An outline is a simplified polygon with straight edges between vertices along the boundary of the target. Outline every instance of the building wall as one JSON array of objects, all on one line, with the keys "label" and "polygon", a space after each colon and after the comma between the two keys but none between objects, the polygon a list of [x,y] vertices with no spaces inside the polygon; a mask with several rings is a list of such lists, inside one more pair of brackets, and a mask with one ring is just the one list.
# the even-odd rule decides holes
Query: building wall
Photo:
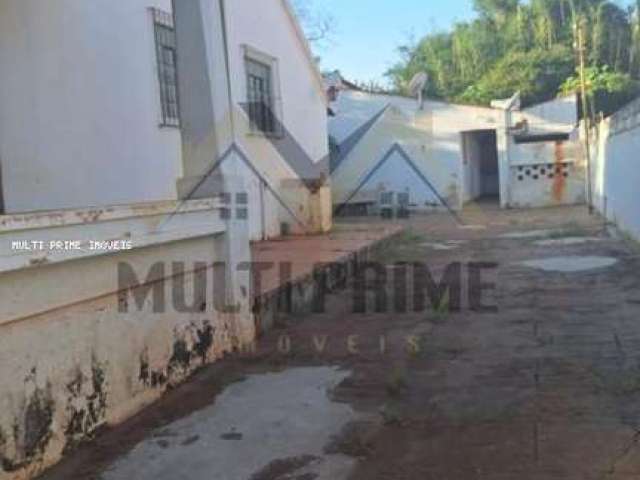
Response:
[{"label": "building wall", "polygon": [[[186,104],[191,105],[191,117],[185,136],[185,177],[181,183],[186,186],[196,184],[215,159],[222,157],[231,145],[236,144],[255,169],[249,168],[235,156],[231,161],[225,160],[221,167],[221,173],[245,178],[244,190],[249,194],[250,235],[253,240],[279,236],[282,223],[287,223],[294,233],[318,233],[330,222],[331,211],[323,212],[323,221],[312,212],[312,194],[307,188],[299,188],[300,173],[293,169],[289,163],[302,157],[318,162],[328,157],[326,101],[322,82],[284,0],[234,0],[222,2],[225,11],[220,10],[221,2],[194,2],[189,5],[176,4],[179,30],[179,47],[190,41],[202,46],[209,63],[209,85],[199,87],[206,96],[182,89]],[[284,138],[268,138],[252,131],[243,106],[247,101],[245,58],[248,54],[270,64],[274,74],[275,111],[284,128]],[[208,98],[212,105],[212,112],[193,113]],[[203,25],[196,18],[188,21],[194,4],[201,10]],[[198,62],[197,56],[189,59],[191,48],[181,55],[183,61]],[[202,28],[202,43],[194,39],[195,28]],[[227,60],[230,72],[227,77]],[[224,52],[225,39],[228,47]]]},{"label": "building wall", "polygon": [[[321,78],[303,46],[301,38],[286,10],[284,0],[265,0],[258,2],[251,0],[226,1],[229,29],[230,67],[234,81],[232,85],[232,94],[236,103],[247,102],[246,70],[244,62],[245,46],[276,59],[278,83],[275,87],[276,103],[284,126],[312,159],[317,161],[328,155],[326,109],[326,101]],[[241,133],[244,137],[243,142],[248,149],[259,149],[264,140],[249,133],[247,122],[240,122]],[[283,163],[274,158],[273,163],[277,165]]]},{"label": "building wall", "polygon": [[[530,107],[521,111],[509,112],[511,131],[507,138],[508,146],[508,165],[506,206],[516,208],[546,207],[586,203],[586,163],[578,132],[577,99],[574,94]],[[534,141],[530,143],[517,143],[515,135],[530,136],[552,134],[568,134],[570,139],[559,141]]]},{"label": "building wall", "polygon": [[[328,139],[326,113],[326,101],[319,77],[307,54],[282,0],[269,0],[258,2],[251,0],[226,1],[229,30],[229,54],[230,70],[235,80],[232,84],[232,95],[236,105],[247,101],[245,57],[247,47],[258,53],[273,58],[276,70],[274,90],[277,114],[285,130],[284,134],[292,137],[311,160],[317,163],[328,156]],[[268,237],[279,236],[282,222],[289,224],[292,231],[298,233],[310,233],[318,230],[318,225],[314,226],[311,211],[311,194],[306,188],[296,188],[294,180],[297,176],[287,163],[293,159],[286,158],[274,147],[273,142],[251,132],[248,120],[242,110],[237,123],[239,143],[264,178],[268,179],[275,192],[266,192],[263,196],[266,221],[265,229]],[[249,190],[254,198],[259,195],[259,187]],[[253,184],[259,183],[259,179],[248,177]]]},{"label": "building wall", "polygon": [[148,6],[170,11],[171,0],[131,0],[114,2],[110,0],[59,0],[54,2],[35,0],[4,0],[0,6],[0,151],[3,187],[7,212],[14,212],[171,199],[176,199],[176,181],[181,176],[180,133],[176,128],[161,128],[161,109],[152,18]]},{"label": "building wall", "polygon": [[[576,96],[565,97],[521,110],[506,110],[454,105],[427,101],[422,111],[418,109],[416,100],[391,96],[375,95],[353,91],[342,92],[334,106],[337,116],[330,120],[330,133],[338,145],[348,145],[361,126],[387,106],[389,107],[343,160],[333,174],[334,205],[345,201],[361,179],[396,141],[410,154],[424,174],[452,208],[458,208],[482,194],[494,193],[499,185],[501,206],[507,208],[542,207],[585,203],[585,161],[577,129]],[[482,191],[480,180],[481,146],[474,137],[482,131],[495,132],[498,161],[498,177],[493,171],[487,181],[488,191]],[[515,138],[516,134],[539,135],[551,133],[569,135],[569,140],[559,142],[539,141],[531,143],[518,143]],[[371,201],[377,197],[375,191],[358,194],[354,201]],[[403,170],[393,169],[387,173],[390,183],[399,184],[392,178],[404,175]],[[485,171],[493,170],[487,164]],[[385,183],[378,179],[377,184]]]},{"label": "building wall", "polygon": [[516,123],[523,120],[527,122],[529,130],[543,132],[555,131],[553,132],[571,132],[575,127],[578,120],[577,99],[577,95],[569,95],[523,109],[522,111],[515,112],[514,117]]},{"label": "building wall", "polygon": [[583,204],[586,200],[585,194],[586,174],[583,152],[577,133],[568,141],[553,141],[517,144],[511,138],[509,180],[509,206],[516,208],[547,207],[562,205]]},{"label": "building wall", "polygon": [[640,101],[636,101],[598,125],[598,135],[594,142],[594,147],[592,153],[592,181],[594,206],[609,220],[616,223],[623,231],[640,241],[640,202],[638,198],[638,185],[640,185],[640,164],[638,160],[638,151],[640,151]]},{"label": "building wall", "polygon": [[[118,208],[53,212],[23,216],[5,216],[0,227],[0,299],[0,379],[0,480],[31,478],[60,459],[66,449],[90,437],[101,426],[118,424],[161,396],[166,389],[185,380],[194,369],[253,342],[255,327],[251,309],[249,274],[234,267],[251,259],[245,222],[220,220],[220,202],[208,200],[184,203],[176,214],[177,202]],[[83,240],[130,239],[133,248],[115,253],[64,250],[20,251],[11,249],[12,242],[26,239],[49,241],[74,239]],[[155,303],[152,291],[140,306],[132,291],[144,297],[146,289],[159,288],[164,298]],[[119,274],[120,263],[132,268],[135,278]],[[222,313],[222,305],[241,307],[232,313]],[[172,262],[183,262],[177,270]],[[225,270],[217,262],[225,262]]]},{"label": "building wall", "polygon": [[[423,110],[418,109],[417,101],[412,99],[350,91],[341,92],[334,106],[337,116],[330,120],[330,133],[339,144],[344,143],[361,126],[387,106],[387,110],[353,149],[332,175],[333,203],[342,204],[366,175],[397,142],[409,155],[417,166],[452,208],[461,208],[463,191],[461,186],[464,182],[463,162],[464,154],[462,132],[466,131],[504,128],[503,112],[487,108],[462,106],[426,101]],[[415,199],[423,203],[430,201],[431,195],[423,185],[423,194]],[[406,181],[417,186],[423,184],[414,177]]]}]

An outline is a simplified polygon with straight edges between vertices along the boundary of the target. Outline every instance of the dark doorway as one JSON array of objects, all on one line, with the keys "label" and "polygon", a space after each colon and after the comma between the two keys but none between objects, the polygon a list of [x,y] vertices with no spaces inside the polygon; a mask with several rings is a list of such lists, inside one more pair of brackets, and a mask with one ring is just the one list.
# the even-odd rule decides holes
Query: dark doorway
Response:
[{"label": "dark doorway", "polygon": [[499,201],[500,185],[496,130],[477,130],[463,133],[464,167],[464,201],[467,202],[479,199],[487,199]]}]

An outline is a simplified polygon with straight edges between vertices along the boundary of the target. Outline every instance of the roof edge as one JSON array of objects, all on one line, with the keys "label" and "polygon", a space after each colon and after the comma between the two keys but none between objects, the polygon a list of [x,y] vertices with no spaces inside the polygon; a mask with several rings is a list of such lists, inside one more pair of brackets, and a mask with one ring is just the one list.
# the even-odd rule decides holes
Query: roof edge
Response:
[{"label": "roof edge", "polygon": [[326,90],[325,92],[324,80],[316,62],[309,43],[296,14],[289,0],[280,0],[294,30],[301,46],[307,59],[318,88],[327,107],[329,103]]}]

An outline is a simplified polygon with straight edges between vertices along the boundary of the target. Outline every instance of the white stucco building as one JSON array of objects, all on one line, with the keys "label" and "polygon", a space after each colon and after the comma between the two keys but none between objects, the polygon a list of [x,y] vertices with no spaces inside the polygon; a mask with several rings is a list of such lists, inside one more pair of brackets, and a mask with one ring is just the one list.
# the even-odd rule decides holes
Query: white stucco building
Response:
[{"label": "white stucco building", "polygon": [[9,213],[177,199],[176,180],[181,176],[180,133],[176,125],[163,118],[156,49],[153,7],[165,12],[171,12],[171,0],[84,1],[80,0],[4,0],[0,5],[0,159],[4,211]]},{"label": "white stucco building", "polygon": [[[391,95],[373,94],[359,90],[347,82],[339,82],[337,96],[331,104],[332,116],[329,123],[332,146],[331,170],[333,201],[336,211],[359,212],[378,207],[384,193],[404,194],[412,211],[445,207],[454,212],[475,199],[492,199],[503,207],[537,207],[585,202],[584,162],[578,140],[576,97],[568,97],[520,110],[518,97],[496,103],[493,108],[456,105],[426,99],[421,104],[415,99]],[[328,88],[336,87],[336,73],[326,80]]]},{"label": "white stucco building", "polygon": [[[248,205],[250,235],[253,240],[280,235],[284,223],[291,232],[308,233],[327,231],[331,225],[330,193],[321,169],[328,157],[326,113],[327,105],[322,79],[302,32],[287,0],[235,0],[231,1],[191,0],[175,2],[183,136],[184,176],[179,183],[180,196],[207,196],[223,187],[225,175],[244,179],[244,192],[233,192],[232,201],[240,200]],[[211,171],[213,160],[221,161],[220,167]]]},{"label": "white stucco building", "polygon": [[173,13],[170,0],[4,0],[0,1],[0,354],[0,480],[32,479],[59,460],[70,447],[93,436],[98,429],[128,419],[205,364],[250,347],[256,337],[251,272],[246,269],[253,259],[249,241],[278,235],[284,230],[316,234],[331,227],[330,192],[321,167],[328,160],[326,105],[322,81],[289,5],[283,0],[176,0]]},{"label": "white stucco building", "polygon": [[[292,11],[285,0],[178,0],[175,26],[171,0],[86,1],[82,0],[4,0],[0,6],[0,133],[1,211],[9,213],[207,197],[226,192],[233,210],[248,219],[251,240],[280,235],[284,223],[291,231],[304,233],[325,230],[331,225],[328,192],[313,164],[327,158],[326,102],[321,78]],[[213,169],[232,145],[253,167],[234,157]],[[224,176],[238,178],[232,192],[224,183]]]}]

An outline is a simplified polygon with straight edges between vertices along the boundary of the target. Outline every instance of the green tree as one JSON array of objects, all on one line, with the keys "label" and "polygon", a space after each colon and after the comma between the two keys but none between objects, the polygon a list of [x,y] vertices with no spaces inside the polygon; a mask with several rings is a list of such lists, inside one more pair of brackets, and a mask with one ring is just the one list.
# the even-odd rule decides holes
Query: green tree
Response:
[{"label": "green tree", "polygon": [[[585,70],[585,78],[586,90],[594,110],[605,114],[609,114],[615,111],[631,100],[640,93],[640,82],[634,79],[627,73],[613,71],[607,66],[602,67],[590,67]],[[567,94],[580,91],[581,84],[579,75],[576,73],[570,77],[561,85],[559,90],[561,94]]]},{"label": "green tree", "polygon": [[523,104],[530,104],[544,101],[557,92],[563,82],[574,70],[574,62],[570,51],[565,46],[557,45],[548,50],[540,48],[525,52],[512,51],[504,57],[484,76],[478,81],[469,87],[456,100],[466,103],[481,104],[487,104],[494,99],[511,97],[515,92],[520,91]]},{"label": "green tree", "polygon": [[450,31],[432,33],[399,48],[400,60],[387,73],[395,89],[404,93],[409,80],[418,72],[426,71],[431,79],[427,94],[436,98],[475,104],[488,104],[492,99],[508,97],[520,90],[525,103],[548,100],[554,97],[566,80],[574,75],[576,63],[573,24],[582,20],[587,27],[586,37],[588,66],[597,71],[627,75],[629,82],[622,82],[615,88],[623,88],[615,92],[616,98],[628,98],[635,94],[635,81],[640,79],[640,0],[633,8],[623,9],[611,0],[473,0],[478,19],[454,25]]}]

